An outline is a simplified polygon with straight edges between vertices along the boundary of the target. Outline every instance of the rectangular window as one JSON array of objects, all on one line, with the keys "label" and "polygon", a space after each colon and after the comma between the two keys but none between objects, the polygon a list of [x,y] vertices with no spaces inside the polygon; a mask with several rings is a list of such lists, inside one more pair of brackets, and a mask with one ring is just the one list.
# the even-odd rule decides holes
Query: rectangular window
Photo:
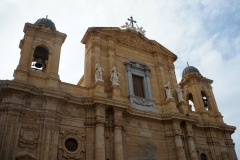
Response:
[{"label": "rectangular window", "polygon": [[135,75],[132,75],[133,83],[134,95],[139,97],[143,97],[144,99],[145,95],[144,94],[143,77]]}]

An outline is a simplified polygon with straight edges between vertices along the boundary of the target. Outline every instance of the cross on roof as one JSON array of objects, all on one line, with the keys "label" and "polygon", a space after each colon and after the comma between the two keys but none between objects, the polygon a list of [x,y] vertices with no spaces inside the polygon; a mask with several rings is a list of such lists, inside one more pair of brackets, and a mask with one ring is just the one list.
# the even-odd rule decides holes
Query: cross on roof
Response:
[{"label": "cross on roof", "polygon": [[133,27],[134,27],[134,23],[136,23],[136,21],[134,21],[132,15],[131,17],[127,19],[129,22],[130,20],[130,22],[132,26]]}]

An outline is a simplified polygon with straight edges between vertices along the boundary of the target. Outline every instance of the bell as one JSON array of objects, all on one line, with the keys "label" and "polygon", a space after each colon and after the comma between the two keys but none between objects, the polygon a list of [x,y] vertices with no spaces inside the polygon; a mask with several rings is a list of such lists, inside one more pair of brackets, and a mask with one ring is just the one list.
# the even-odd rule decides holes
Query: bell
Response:
[{"label": "bell", "polygon": [[35,64],[35,67],[38,68],[42,68],[43,66],[42,58],[41,60],[40,58],[38,59],[37,60]]}]

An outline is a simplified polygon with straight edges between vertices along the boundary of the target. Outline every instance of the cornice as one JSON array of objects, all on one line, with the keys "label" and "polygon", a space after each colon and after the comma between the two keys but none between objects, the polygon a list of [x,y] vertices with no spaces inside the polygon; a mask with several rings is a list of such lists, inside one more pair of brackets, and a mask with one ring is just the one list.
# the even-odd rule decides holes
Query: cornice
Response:
[{"label": "cornice", "polygon": [[197,73],[190,73],[186,75],[182,78],[182,79],[180,83],[180,86],[182,84],[183,85],[187,83],[188,81],[194,78],[195,78],[201,81],[205,82],[209,84],[212,84],[213,82],[213,80],[207,78],[202,76],[201,74]]}]

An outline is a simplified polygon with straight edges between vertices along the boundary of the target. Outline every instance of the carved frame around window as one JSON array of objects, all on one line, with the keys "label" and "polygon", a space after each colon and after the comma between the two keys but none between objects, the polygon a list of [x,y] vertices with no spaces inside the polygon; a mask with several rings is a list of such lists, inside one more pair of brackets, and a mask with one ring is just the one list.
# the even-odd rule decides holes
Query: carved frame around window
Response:
[{"label": "carved frame around window", "polygon": [[[150,83],[150,79],[149,74],[151,70],[149,66],[147,64],[143,63],[133,60],[129,60],[123,63],[126,67],[126,72],[128,92],[129,101],[130,101],[132,107],[139,110],[155,112],[156,113],[158,113],[158,111],[155,107],[155,102],[152,98],[151,87]],[[133,75],[139,76],[143,78],[144,96],[145,97],[139,97],[134,95],[133,80]]]}]

